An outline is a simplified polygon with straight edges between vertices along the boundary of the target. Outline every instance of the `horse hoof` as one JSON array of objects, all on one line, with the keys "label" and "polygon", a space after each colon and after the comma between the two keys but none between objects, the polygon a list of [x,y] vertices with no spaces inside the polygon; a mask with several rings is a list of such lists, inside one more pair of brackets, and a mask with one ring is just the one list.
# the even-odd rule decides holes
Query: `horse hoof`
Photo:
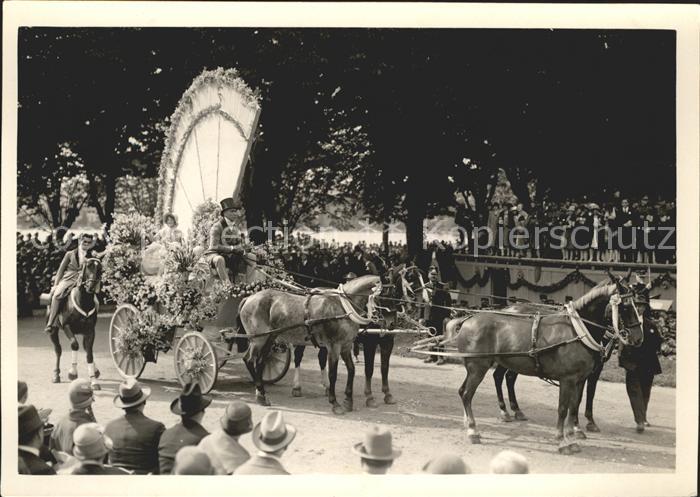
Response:
[{"label": "horse hoof", "polygon": [[378,407],[378,403],[376,401],[373,397],[368,397],[366,400],[366,407],[371,408],[376,408]]},{"label": "horse hoof", "polygon": [[258,405],[265,406],[271,406],[271,404],[268,399],[264,396],[256,396],[256,401]]},{"label": "horse hoof", "polygon": [[561,441],[565,439],[564,438],[563,434],[558,434],[555,436],[555,440],[557,441]]},{"label": "horse hoof", "polygon": [[96,383],[91,383],[91,387],[93,391],[99,391],[101,390],[101,386],[98,383],[94,382]]},{"label": "horse hoof", "polygon": [[527,421],[528,419],[524,414],[523,412],[518,410],[514,412],[514,416],[515,420],[520,421]]},{"label": "horse hoof", "polygon": [[78,378],[78,376],[77,372],[73,372],[69,371],[68,375],[68,379],[72,381]]},{"label": "horse hoof", "polygon": [[472,444],[481,444],[481,439],[479,434],[469,434],[468,437],[468,441]]},{"label": "horse hoof", "polygon": [[292,396],[295,397],[302,397],[302,394],[301,387],[296,387],[292,389]]},{"label": "horse hoof", "polygon": [[52,377],[52,383],[59,383],[61,382],[60,375],[56,374]]},{"label": "horse hoof", "polygon": [[642,433],[644,432],[645,428],[643,423],[638,423],[636,427],[636,432],[641,434]]},{"label": "horse hoof", "polygon": [[511,422],[513,421],[513,417],[507,412],[501,412],[500,416],[500,420],[503,422]]},{"label": "horse hoof", "polygon": [[594,423],[596,422],[589,422],[586,426],[586,431],[594,433],[596,433],[600,432],[600,431],[599,427]]},{"label": "horse hoof", "polygon": [[384,398],[384,403],[387,404],[392,405],[397,403],[392,394],[386,394]]},{"label": "horse hoof", "polygon": [[560,445],[558,448],[558,452],[563,455],[572,455],[573,451],[570,445]]},{"label": "horse hoof", "polygon": [[335,405],[333,405],[332,410],[333,414],[338,415],[343,415],[347,412],[345,410],[341,405],[337,404]]},{"label": "horse hoof", "polygon": [[649,422],[648,421],[644,421],[644,425],[645,427],[649,427],[651,426]]},{"label": "horse hoof", "polygon": [[576,439],[580,439],[582,440],[587,438],[584,432],[580,430],[576,430],[574,433],[574,435]]},{"label": "horse hoof", "polygon": [[354,411],[353,410],[353,401],[351,400],[344,400],[342,405],[344,409],[348,412]]},{"label": "horse hoof", "polygon": [[95,368],[94,374],[94,378],[97,379],[99,378],[101,373],[100,374],[100,370],[96,369]]}]

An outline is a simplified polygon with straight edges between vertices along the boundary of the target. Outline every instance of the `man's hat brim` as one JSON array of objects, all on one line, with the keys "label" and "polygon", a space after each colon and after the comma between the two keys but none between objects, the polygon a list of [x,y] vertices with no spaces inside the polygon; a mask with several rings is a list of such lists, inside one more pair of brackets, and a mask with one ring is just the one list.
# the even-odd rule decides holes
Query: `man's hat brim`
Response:
[{"label": "man's hat brim", "polygon": [[172,413],[182,416],[185,415],[185,416],[197,414],[205,409],[211,404],[212,400],[209,396],[202,396],[199,400],[198,404],[191,409],[183,411],[181,406],[179,397],[175,399],[171,402],[170,409]]},{"label": "man's hat brim", "polygon": [[124,402],[119,394],[115,395],[113,402],[116,407],[120,408],[124,408],[133,407],[141,404],[146,401],[149,396],[150,398],[151,392],[150,387],[145,387],[141,387],[141,395],[136,399],[128,402]]},{"label": "man's hat brim", "polygon": [[296,435],[296,428],[289,424],[285,424],[286,430],[286,435],[284,439],[274,444],[265,443],[262,439],[261,432],[261,428],[262,422],[258,422],[255,426],[252,432],[252,440],[254,445],[259,449],[265,452],[274,452],[289,445],[294,439]]},{"label": "man's hat brim", "polygon": [[363,458],[367,459],[378,460],[390,461],[396,459],[401,455],[402,451],[397,449],[392,449],[392,453],[387,455],[376,455],[368,453],[365,447],[363,442],[355,444],[352,451],[359,455]]}]

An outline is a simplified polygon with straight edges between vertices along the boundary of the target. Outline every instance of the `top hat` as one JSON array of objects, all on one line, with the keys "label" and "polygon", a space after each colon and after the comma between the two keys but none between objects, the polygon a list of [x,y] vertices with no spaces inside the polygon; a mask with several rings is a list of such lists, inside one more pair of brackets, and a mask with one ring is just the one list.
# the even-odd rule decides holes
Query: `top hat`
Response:
[{"label": "top hat", "polygon": [[225,198],[220,201],[221,211],[222,213],[230,209],[238,209],[242,208],[242,204],[241,204],[240,200],[228,197],[230,198]]},{"label": "top hat", "polygon": [[389,461],[398,458],[401,454],[401,450],[393,450],[392,445],[392,437],[389,430],[375,426],[365,434],[365,441],[354,446],[353,451],[358,454],[363,458],[368,459]]},{"label": "top hat", "polygon": [[212,400],[210,397],[202,395],[201,389],[198,383],[188,383],[183,389],[183,391],[178,398],[175,399],[171,402],[170,409],[174,414],[182,416],[190,416],[199,413],[208,407]]},{"label": "top hat", "polygon": [[471,473],[464,462],[459,456],[452,454],[444,454],[431,460],[424,465],[422,469],[423,473],[436,474],[466,474]]},{"label": "top hat", "polygon": [[148,387],[143,387],[135,378],[131,377],[119,384],[119,393],[114,398],[113,402],[116,407],[125,408],[136,406],[142,404],[151,395],[151,389]]},{"label": "top hat", "polygon": [[104,430],[98,423],[86,423],[77,427],[73,433],[73,455],[80,460],[101,460],[112,448],[112,442],[110,438],[104,434]]},{"label": "top hat", "polygon": [[220,419],[220,423],[224,431],[231,436],[237,436],[242,435],[251,431],[253,427],[252,422],[252,412],[249,406],[244,401],[232,400],[227,406],[224,413]]},{"label": "top hat", "polygon": [[195,446],[184,446],[176,453],[172,474],[177,475],[214,475],[215,471],[207,454],[201,449]]},{"label": "top hat", "polygon": [[273,411],[266,414],[253,430],[252,435],[253,444],[259,449],[265,452],[274,452],[289,445],[296,436],[296,427],[285,423],[281,412],[277,411]]},{"label": "top hat", "polygon": [[91,384],[89,380],[85,379],[74,379],[69,386],[69,398],[72,408],[77,409],[84,409],[90,406],[95,401]]},{"label": "top hat", "polygon": [[44,426],[44,422],[41,419],[36,409],[33,405],[22,405],[18,407],[18,428],[20,439],[21,440],[23,436],[27,436],[37,431]]}]

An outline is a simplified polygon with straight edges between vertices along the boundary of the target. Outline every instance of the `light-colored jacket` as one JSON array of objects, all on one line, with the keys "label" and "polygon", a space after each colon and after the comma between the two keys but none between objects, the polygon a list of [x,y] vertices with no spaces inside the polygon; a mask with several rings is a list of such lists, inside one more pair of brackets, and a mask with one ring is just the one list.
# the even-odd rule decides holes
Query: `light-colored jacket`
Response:
[{"label": "light-colored jacket", "polygon": [[242,447],[238,441],[222,430],[219,430],[207,436],[199,442],[198,447],[206,453],[210,460],[215,470],[217,475],[231,475],[240,466],[250,459],[250,455],[246,449]]}]

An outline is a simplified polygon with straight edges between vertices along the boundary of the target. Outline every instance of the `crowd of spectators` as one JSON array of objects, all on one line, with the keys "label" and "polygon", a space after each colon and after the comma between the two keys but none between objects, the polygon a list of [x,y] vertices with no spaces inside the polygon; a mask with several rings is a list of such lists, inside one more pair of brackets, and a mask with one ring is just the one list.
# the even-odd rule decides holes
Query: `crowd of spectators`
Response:
[{"label": "crowd of spectators", "polygon": [[457,194],[456,223],[470,236],[461,235],[460,250],[473,254],[558,259],[580,261],[625,262],[670,264],[675,263],[675,244],[676,208],[674,200],[657,199],[653,203],[647,194],[637,198],[622,195],[618,189],[610,197],[596,202],[585,196],[579,199],[570,199],[560,202],[545,200],[534,202],[528,212],[521,203],[494,202],[484,226],[477,226],[470,220],[463,195]]},{"label": "crowd of spectators", "polygon": [[[52,410],[38,409],[28,402],[28,385],[22,381],[18,381],[18,470],[20,474],[49,475],[61,474],[76,475],[288,475],[284,462],[284,455],[297,436],[297,427],[285,421],[282,411],[270,410],[254,425],[251,408],[244,401],[234,400],[229,403],[219,421],[217,429],[211,433],[201,424],[212,399],[202,393],[198,384],[187,384],[170,405],[170,411],[180,417],[179,423],[167,428],[162,423],[147,416],[145,412],[151,390],[133,378],[122,381],[112,402],[115,408],[115,418],[102,425],[95,418],[91,405],[97,401],[88,380],[75,379],[69,387],[70,410],[53,425],[47,422]],[[358,456],[358,471],[367,474],[387,474],[402,451],[394,446],[391,432],[385,427],[373,426],[351,450]],[[460,455],[445,453],[427,461],[420,472],[429,474],[469,474],[470,470]],[[502,451],[493,458],[490,465],[491,473],[529,473],[528,463],[523,455],[510,451]],[[250,436],[256,451],[251,455],[240,443],[241,436]]]}]

